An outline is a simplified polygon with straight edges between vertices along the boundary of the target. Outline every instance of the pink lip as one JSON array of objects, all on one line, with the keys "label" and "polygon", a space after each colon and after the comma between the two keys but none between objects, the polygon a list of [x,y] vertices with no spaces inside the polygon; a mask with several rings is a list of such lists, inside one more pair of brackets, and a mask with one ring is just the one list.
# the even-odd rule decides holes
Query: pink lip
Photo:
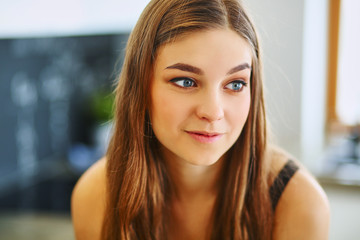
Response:
[{"label": "pink lip", "polygon": [[212,143],[218,140],[222,137],[223,134],[219,133],[212,133],[200,131],[184,131],[187,133],[194,139],[202,143]]}]

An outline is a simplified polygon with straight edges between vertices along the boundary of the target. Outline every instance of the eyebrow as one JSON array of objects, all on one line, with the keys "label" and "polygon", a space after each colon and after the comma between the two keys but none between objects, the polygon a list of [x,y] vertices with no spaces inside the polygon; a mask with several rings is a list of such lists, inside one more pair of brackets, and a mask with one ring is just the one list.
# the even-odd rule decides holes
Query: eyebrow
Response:
[{"label": "eyebrow", "polygon": [[170,66],[166,67],[166,69],[177,69],[183,71],[194,73],[198,75],[203,75],[204,73],[201,69],[191,65],[182,63],[178,63],[174,64]]},{"label": "eyebrow", "polygon": [[[182,63],[177,63],[164,68],[167,69],[177,69],[182,71],[189,72],[199,75],[203,75],[205,73],[199,68],[188,64]],[[251,71],[251,66],[247,63],[243,63],[232,68],[228,71],[226,75],[229,75],[245,69],[250,69]]]},{"label": "eyebrow", "polygon": [[238,65],[228,71],[227,75],[229,75],[235,73],[239,71],[241,71],[245,69],[250,69],[251,71],[251,67],[248,63],[244,63],[239,65]]}]

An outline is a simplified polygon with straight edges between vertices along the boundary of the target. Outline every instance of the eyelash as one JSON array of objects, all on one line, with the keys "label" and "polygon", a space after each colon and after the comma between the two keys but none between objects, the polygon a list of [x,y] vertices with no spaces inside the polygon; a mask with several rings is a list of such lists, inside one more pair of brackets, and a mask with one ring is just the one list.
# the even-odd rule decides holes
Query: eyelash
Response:
[{"label": "eyelash", "polygon": [[[194,80],[190,78],[183,77],[180,77],[172,79],[169,81],[175,84],[175,85],[179,87],[184,88],[196,87],[197,85],[195,81],[196,80]],[[177,83],[181,82],[181,81],[185,83],[185,81],[189,81],[192,82],[192,86],[187,86],[189,87],[183,86]]]},{"label": "eyelash", "polygon": [[[198,86],[197,85],[196,83],[193,79],[185,77],[180,77],[172,79],[169,81],[173,83],[178,87],[186,89],[194,87]],[[243,90],[243,88],[247,86],[247,82],[246,82],[242,80],[235,80],[225,85],[225,87],[231,84],[233,85],[236,84],[241,84],[240,88],[235,90],[236,89],[232,89],[226,88],[228,89],[235,92],[239,92]],[[187,81],[189,84],[191,81],[191,86],[184,86],[182,85]],[[178,82],[183,82],[183,84],[178,84],[180,83]]]},{"label": "eyelash", "polygon": [[236,80],[234,81],[233,81],[227,84],[226,86],[230,85],[230,84],[234,85],[235,84],[239,84],[242,85],[238,88],[240,89],[229,89],[235,92],[239,92],[243,90],[243,88],[247,86],[247,82],[246,82],[242,80]]}]

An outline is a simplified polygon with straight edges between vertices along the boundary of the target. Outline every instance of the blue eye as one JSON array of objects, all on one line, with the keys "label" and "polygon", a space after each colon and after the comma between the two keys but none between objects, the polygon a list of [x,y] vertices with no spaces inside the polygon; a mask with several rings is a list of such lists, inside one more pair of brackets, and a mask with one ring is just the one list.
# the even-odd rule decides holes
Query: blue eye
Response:
[{"label": "blue eye", "polygon": [[236,80],[238,81],[234,81],[229,83],[225,86],[225,88],[235,91],[240,91],[244,88],[243,87],[247,85],[247,83],[243,81],[239,80]]},{"label": "blue eye", "polygon": [[180,87],[187,88],[193,87],[197,85],[196,84],[195,81],[189,78],[175,78],[169,81],[175,84]]}]

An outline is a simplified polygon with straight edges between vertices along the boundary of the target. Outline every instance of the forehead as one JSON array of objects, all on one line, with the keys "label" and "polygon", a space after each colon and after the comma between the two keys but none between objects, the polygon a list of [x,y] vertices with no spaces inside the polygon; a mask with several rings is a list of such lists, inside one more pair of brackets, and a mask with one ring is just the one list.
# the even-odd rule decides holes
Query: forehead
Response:
[{"label": "forehead", "polygon": [[233,65],[234,62],[239,63],[246,62],[251,66],[252,58],[252,50],[249,43],[235,31],[228,29],[214,29],[210,30],[206,30],[190,33],[180,37],[169,43],[164,44],[158,49],[155,61],[155,66],[170,64],[173,64],[177,62],[184,62],[196,65],[207,65],[206,62],[220,62],[224,65]]}]

